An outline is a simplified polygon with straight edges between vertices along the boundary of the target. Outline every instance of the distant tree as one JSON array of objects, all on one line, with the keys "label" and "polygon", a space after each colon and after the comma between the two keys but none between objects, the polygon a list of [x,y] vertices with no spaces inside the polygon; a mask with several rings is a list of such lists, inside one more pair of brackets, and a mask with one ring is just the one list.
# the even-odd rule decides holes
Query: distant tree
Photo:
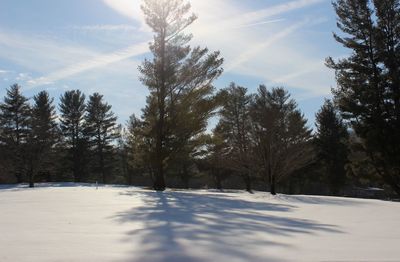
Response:
[{"label": "distant tree", "polygon": [[[128,175],[127,180],[131,184],[133,174],[140,174],[145,176],[149,176],[154,183],[155,179],[154,164],[152,161],[155,159],[154,154],[155,143],[153,138],[154,137],[148,134],[151,133],[152,128],[149,123],[152,121],[146,122],[138,118],[134,114],[132,114],[127,122],[126,135],[126,141],[128,165]],[[148,110],[144,109],[144,114],[143,118],[148,119],[146,111]]]},{"label": "distant tree", "polygon": [[69,159],[72,163],[72,170],[75,182],[82,182],[83,177],[87,163],[87,152],[88,142],[85,133],[84,117],[85,115],[85,95],[78,90],[73,90],[71,91],[66,91],[60,98],[60,102],[59,106],[61,115],[60,116],[60,128],[69,153]]},{"label": "distant tree", "polygon": [[129,157],[128,159],[129,152],[128,141],[128,137],[127,128],[120,124],[117,126],[118,138],[117,136],[116,150],[116,154],[117,170],[124,179],[125,181],[128,185],[132,185],[132,179],[131,173],[129,167]]},{"label": "distant tree", "polygon": [[364,148],[363,140],[357,136],[355,132],[351,130],[349,133],[348,144],[348,159],[349,161],[346,167],[347,171],[347,180],[349,180],[352,185],[358,186],[364,188],[372,187],[379,188],[386,188],[387,186],[376,171],[370,158],[365,151]]},{"label": "distant tree", "polygon": [[207,150],[208,154],[206,158],[204,158],[202,162],[204,167],[211,175],[215,183],[215,187],[220,190],[223,190],[222,182],[229,177],[232,171],[229,167],[230,161],[229,157],[229,153],[230,149],[224,138],[224,136],[221,130],[221,126],[217,125],[213,130],[213,132],[207,144]]},{"label": "distant tree", "polygon": [[28,162],[28,170],[29,186],[34,188],[35,177],[39,171],[48,170],[52,165],[52,159],[54,162],[54,147],[58,140],[59,131],[57,126],[55,108],[53,104],[54,99],[49,97],[49,95],[46,91],[42,91],[33,97],[34,103],[32,110],[30,125],[30,132],[28,136],[27,158]]},{"label": "distant tree", "polygon": [[259,88],[254,100],[251,111],[253,124],[254,140],[256,144],[256,150],[259,162],[261,167],[264,172],[264,178],[269,180],[271,194],[276,194],[276,186],[283,178],[292,174],[296,171],[302,168],[311,162],[313,158],[311,142],[311,131],[306,125],[307,121],[297,108],[297,104],[283,88],[274,88],[270,91],[262,84]]},{"label": "distant tree", "polygon": [[400,194],[400,68],[400,0],[382,0],[378,1],[362,0],[338,0],[333,4],[338,18],[338,27],[343,33],[342,37],[334,33],[335,40],[352,52],[348,57],[335,61],[331,58],[327,58],[327,65],[336,71],[336,75],[338,86],[334,91],[335,99],[342,113],[343,118],[349,123],[363,143],[363,149],[370,159],[376,171],[380,176],[399,196]]},{"label": "distant tree", "polygon": [[[190,4],[181,0],[144,0],[143,10],[147,23],[154,32],[154,41],[150,45],[150,50],[154,56],[152,60],[145,60],[139,68],[142,83],[149,88],[150,94],[148,98],[143,120],[146,122],[148,140],[154,141],[154,146],[150,147],[154,174],[154,190],[165,190],[165,173],[172,149],[167,146],[175,136],[171,131],[173,122],[177,120],[177,115],[185,117],[186,113],[177,113],[177,106],[185,104],[185,98],[199,96],[197,101],[201,101],[210,94],[211,82],[220,75],[222,71],[220,67],[223,61],[219,56],[219,52],[209,53],[207,49],[198,47],[192,49],[188,44],[191,39],[191,35],[187,35],[182,32],[197,18],[194,14],[188,15]],[[183,108],[188,112],[192,111],[191,106]],[[189,133],[195,135],[201,128]],[[188,144],[183,142],[184,147]]]},{"label": "distant tree", "polygon": [[[113,142],[115,142],[119,135],[116,122],[117,118],[111,110],[111,106],[103,100],[103,96],[98,93],[95,93],[90,96],[86,108],[87,113],[85,117],[86,133],[95,156],[94,160],[95,164],[94,166],[98,174],[101,174],[101,181],[106,185],[110,171],[113,154]],[[96,179],[99,180],[100,176]]]},{"label": "distant tree", "polygon": [[218,125],[218,127],[223,138],[229,148],[229,153],[226,157],[231,161],[229,167],[241,176],[245,183],[247,191],[251,192],[252,188],[251,184],[253,171],[252,169],[253,147],[253,141],[251,137],[251,133],[252,125],[250,115],[250,108],[252,100],[252,96],[248,94],[246,88],[239,86],[232,82],[230,86],[222,90],[219,94],[221,101],[221,108],[219,112],[220,119]]},{"label": "distant tree", "polygon": [[324,104],[316,115],[316,126],[317,128],[315,136],[315,143],[318,155],[323,164],[324,170],[327,174],[330,187],[332,193],[336,195],[343,186],[344,186],[346,178],[346,173],[345,166],[347,162],[348,150],[347,146],[348,134],[346,127],[333,104],[330,100],[326,100]]},{"label": "distant tree", "polygon": [[27,98],[21,94],[21,88],[18,84],[14,84],[7,90],[7,94],[4,98],[4,102],[0,104],[0,124],[1,128],[0,137],[0,141],[3,150],[7,153],[5,154],[9,161],[9,166],[16,178],[18,183],[23,182],[26,172],[26,162],[25,155],[27,143],[27,138],[30,131],[29,125],[30,119],[30,112],[31,110]]}]

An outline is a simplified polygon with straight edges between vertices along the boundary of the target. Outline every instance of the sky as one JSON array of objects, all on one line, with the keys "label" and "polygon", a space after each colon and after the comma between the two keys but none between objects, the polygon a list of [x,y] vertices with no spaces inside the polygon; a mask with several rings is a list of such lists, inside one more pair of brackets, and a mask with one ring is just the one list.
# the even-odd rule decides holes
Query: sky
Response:
[{"label": "sky", "polygon": [[[141,0],[0,0],[0,98],[4,97],[7,88],[14,83],[18,83],[27,97],[31,97],[42,90],[46,90],[58,101],[61,94],[67,90],[80,89],[87,95],[97,92],[101,93],[117,115],[120,123],[125,123],[132,113],[140,116],[148,91],[140,82],[137,68],[145,58],[152,58],[147,45],[152,39],[152,33],[145,23],[140,8]],[[331,97],[330,89],[335,86],[334,72],[323,65],[327,56],[338,58],[346,55],[346,51],[332,38],[332,32],[337,32],[335,14],[330,0],[191,0],[192,10],[199,18],[186,30],[194,35],[191,46],[206,46],[212,51],[219,50],[224,58],[224,74],[214,82],[216,88],[221,89],[233,82],[248,88],[250,92],[255,92],[261,83],[269,87],[281,86],[287,88],[308,120],[310,128],[314,126],[315,114],[326,99]]]}]

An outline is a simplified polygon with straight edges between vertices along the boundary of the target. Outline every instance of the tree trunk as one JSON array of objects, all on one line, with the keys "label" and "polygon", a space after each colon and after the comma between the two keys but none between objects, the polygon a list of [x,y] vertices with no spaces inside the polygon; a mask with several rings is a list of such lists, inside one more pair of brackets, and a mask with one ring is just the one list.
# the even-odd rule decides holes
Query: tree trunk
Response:
[{"label": "tree trunk", "polygon": [[182,178],[181,176],[183,184],[183,188],[188,189],[189,189],[189,178],[186,176],[188,175],[182,174]]},{"label": "tree trunk", "polygon": [[221,175],[217,173],[215,176],[216,189],[221,190],[222,190],[222,181],[220,176]]},{"label": "tree trunk", "polygon": [[182,183],[183,181],[183,186],[185,189],[189,189],[189,175],[188,170],[185,164],[184,164],[181,175]]},{"label": "tree trunk", "polygon": [[272,195],[276,195],[276,184],[274,176],[272,176],[271,180],[270,191]]},{"label": "tree trunk", "polygon": [[251,178],[249,174],[245,174],[247,175],[244,175],[244,180],[246,188],[246,191],[250,193],[252,193],[252,191]]},{"label": "tree trunk", "polygon": [[268,168],[268,169],[270,184],[270,192],[272,195],[276,195],[276,180],[275,176],[272,172],[271,167]]},{"label": "tree trunk", "polygon": [[104,163],[104,157],[102,149],[101,148],[99,153],[100,161],[100,166],[102,177],[103,184],[106,184],[107,180],[106,182],[106,175]]},{"label": "tree trunk", "polygon": [[32,188],[34,187],[34,177],[33,166],[33,162],[31,159],[30,164],[28,178],[29,176],[29,187]]},{"label": "tree trunk", "polygon": [[157,171],[155,175],[154,186],[154,190],[159,191],[164,191],[166,186],[165,184],[164,173],[163,163],[162,159],[157,159]]}]

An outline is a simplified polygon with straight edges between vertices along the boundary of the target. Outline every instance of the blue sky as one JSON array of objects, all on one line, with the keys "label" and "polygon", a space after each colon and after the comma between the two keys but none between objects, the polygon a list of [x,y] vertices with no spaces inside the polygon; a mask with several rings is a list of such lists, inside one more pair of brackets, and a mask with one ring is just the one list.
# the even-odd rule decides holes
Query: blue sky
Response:
[{"label": "blue sky", "polygon": [[[140,0],[0,0],[0,97],[4,96],[7,88],[14,83],[19,83],[23,88],[24,94],[29,97],[42,90],[46,90],[57,99],[67,89],[80,89],[88,95],[94,92],[101,92],[112,106],[121,123],[125,122],[132,113],[140,114],[140,109],[144,106],[147,89],[139,83],[137,67],[145,57],[149,57],[147,43],[153,38],[145,23],[140,11]],[[313,127],[314,115],[322,104],[325,97],[330,97],[330,89],[335,86],[334,73],[324,66],[324,59],[329,56],[340,57],[347,53],[332,39],[332,32],[337,31],[334,11],[330,0],[192,0],[192,11],[200,17],[188,30],[194,34],[192,45],[208,46],[210,50],[220,50],[225,60],[224,73],[215,83],[216,88],[223,88],[233,81],[254,92],[260,84],[286,87],[297,101],[301,110],[309,120],[309,125]]]}]

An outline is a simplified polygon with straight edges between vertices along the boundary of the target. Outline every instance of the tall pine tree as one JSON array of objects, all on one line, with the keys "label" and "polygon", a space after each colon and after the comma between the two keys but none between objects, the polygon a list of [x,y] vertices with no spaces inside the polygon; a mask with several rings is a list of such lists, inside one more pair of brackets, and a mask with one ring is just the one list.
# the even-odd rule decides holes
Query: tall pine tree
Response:
[{"label": "tall pine tree", "polygon": [[25,156],[27,143],[27,138],[30,131],[29,125],[30,119],[30,107],[28,103],[28,99],[21,94],[21,88],[18,84],[14,84],[7,90],[7,94],[3,103],[0,104],[0,127],[1,125],[0,139],[4,150],[8,153],[4,155],[9,159],[11,171],[15,176],[18,183],[23,182],[26,175],[26,160]]},{"label": "tall pine tree", "polygon": [[324,172],[327,174],[328,181],[330,188],[332,194],[337,194],[344,185],[346,178],[346,173],[345,166],[347,162],[348,149],[347,148],[348,133],[346,127],[333,104],[330,100],[326,100],[324,104],[316,115],[316,126],[317,128],[315,136],[315,144],[318,152],[319,160],[321,160]]},{"label": "tall pine tree", "polygon": [[60,98],[60,102],[59,107],[61,115],[60,116],[60,128],[64,137],[64,141],[68,149],[68,154],[74,179],[75,182],[82,182],[86,170],[85,170],[87,163],[87,148],[88,144],[85,132],[84,120],[85,112],[85,95],[78,90],[73,90],[71,91],[66,91]]},{"label": "tall pine tree", "polygon": [[[184,103],[186,97],[192,97],[197,95],[200,101],[211,92],[198,91],[204,89],[209,90],[213,80],[219,76],[222,71],[220,67],[223,61],[219,56],[219,52],[209,53],[207,48],[196,47],[192,49],[189,45],[192,36],[182,33],[197,17],[193,14],[188,14],[190,10],[190,4],[180,0],[145,0],[142,9],[145,15],[147,23],[154,33],[154,41],[150,45],[150,50],[154,56],[152,60],[145,60],[139,68],[141,75],[141,80],[149,89],[150,93],[144,121],[151,127],[147,134],[154,139],[154,145],[151,162],[155,169],[154,190],[164,190],[166,186],[165,181],[165,173],[172,149],[167,146],[174,138],[172,117],[178,115],[187,115],[177,113],[178,105]],[[191,110],[190,105],[178,110]]]},{"label": "tall pine tree", "polygon": [[338,18],[338,27],[343,33],[342,35],[334,34],[335,40],[351,51],[351,55],[346,58],[335,61],[331,58],[327,58],[327,65],[336,71],[337,87],[334,91],[335,98],[344,119],[348,121],[356,133],[363,141],[364,150],[371,160],[376,172],[400,196],[400,70],[400,0],[338,0],[333,4]]},{"label": "tall pine tree", "polygon": [[59,132],[56,121],[55,107],[53,104],[54,99],[49,97],[49,95],[46,91],[42,91],[33,97],[34,103],[32,110],[30,125],[30,132],[28,138],[28,150],[27,154],[28,166],[28,175],[30,187],[34,187],[35,177],[39,171],[45,171],[49,172],[52,165],[51,161],[54,161],[54,146],[58,141]]},{"label": "tall pine tree", "polygon": [[[116,122],[117,118],[111,110],[111,106],[103,100],[103,96],[98,93],[95,93],[90,96],[86,108],[87,113],[85,117],[86,133],[95,156],[94,165],[96,173],[101,175],[101,180],[105,185],[108,181],[110,172],[110,165],[113,155],[113,147],[112,143],[115,142],[118,137],[118,131]],[[100,180],[98,176],[97,178],[98,182]]]}]

